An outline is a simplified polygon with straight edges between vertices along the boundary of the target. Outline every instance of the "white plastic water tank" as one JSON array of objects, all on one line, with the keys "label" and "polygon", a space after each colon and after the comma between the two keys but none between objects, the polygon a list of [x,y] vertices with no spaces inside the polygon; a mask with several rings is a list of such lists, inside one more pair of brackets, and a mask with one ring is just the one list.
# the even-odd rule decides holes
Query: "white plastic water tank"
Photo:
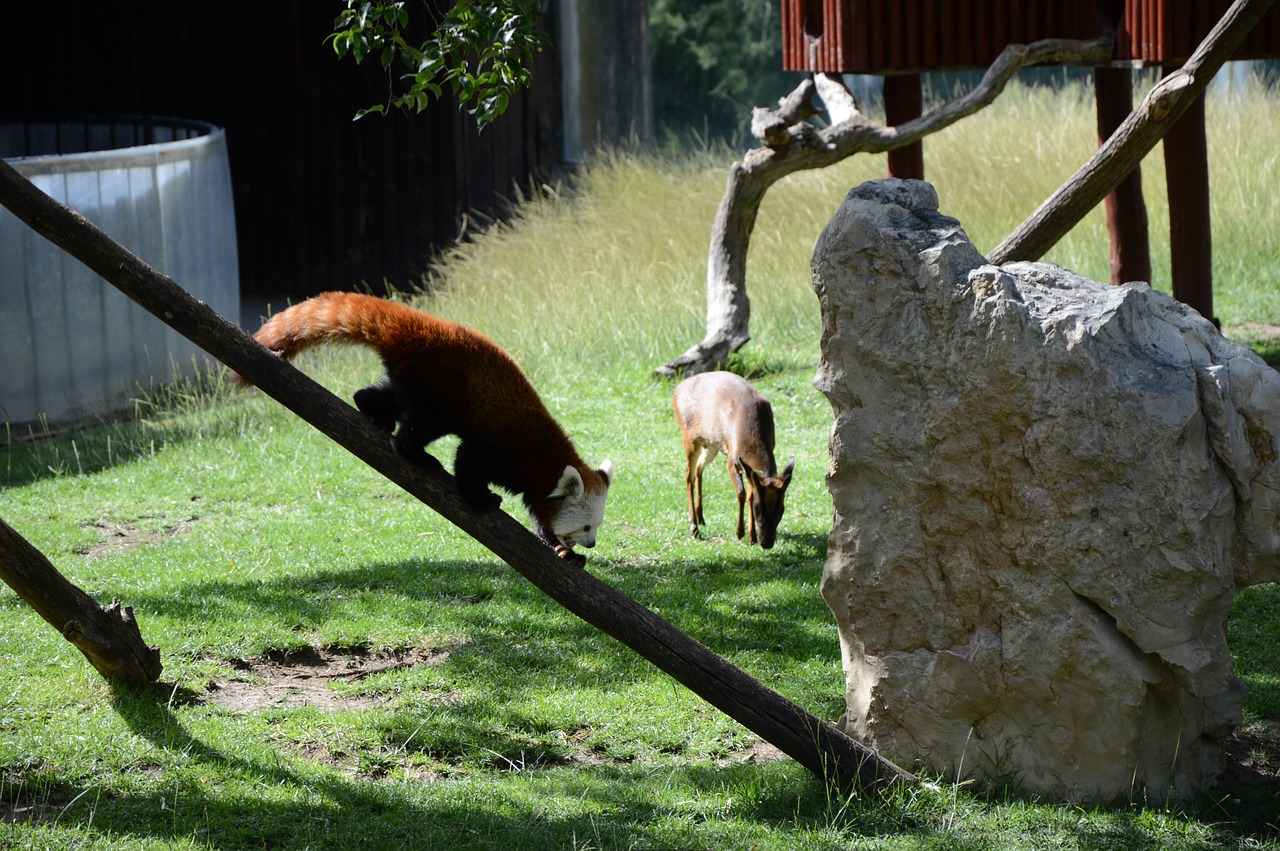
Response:
[{"label": "white plastic water tank", "polygon": [[[209,124],[175,119],[119,117],[31,120],[0,118],[0,155],[45,193],[81,213],[130,250],[233,322],[239,319],[239,283],[234,213],[225,132]],[[58,422],[121,406],[151,386],[191,372],[207,357],[194,345],[0,207],[0,423]]]}]

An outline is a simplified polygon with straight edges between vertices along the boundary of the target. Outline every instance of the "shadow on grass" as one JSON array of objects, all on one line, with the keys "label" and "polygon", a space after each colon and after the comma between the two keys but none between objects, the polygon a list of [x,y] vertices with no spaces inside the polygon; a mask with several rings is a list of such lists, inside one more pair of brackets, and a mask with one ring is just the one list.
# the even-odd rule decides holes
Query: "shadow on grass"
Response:
[{"label": "shadow on grass", "polygon": [[[470,636],[450,652],[448,676],[485,697],[459,701],[437,718],[442,730],[419,735],[444,756],[486,750],[496,758],[484,764],[457,759],[457,775],[424,781],[376,779],[316,760],[286,741],[281,748],[270,735],[232,755],[191,732],[205,710],[174,712],[170,686],[115,693],[113,706],[132,732],[155,745],[165,781],[142,792],[80,797],[70,788],[49,788],[64,809],[58,823],[121,838],[196,838],[214,847],[522,847],[716,847],[747,834],[778,840],[789,832],[813,830],[825,837],[813,847],[835,847],[859,837],[896,837],[909,844],[969,848],[992,848],[991,838],[952,824],[932,807],[833,800],[821,783],[790,761],[778,764],[582,764],[563,751],[531,742],[522,732],[547,722],[520,712],[531,690],[624,687],[637,679],[636,656],[563,610],[504,565],[473,561],[415,561],[377,562],[352,570],[190,583],[138,601],[139,607],[188,623],[251,623],[264,610],[304,629],[365,606]],[[829,613],[814,599],[825,535],[788,535],[778,545],[787,558],[760,560],[757,548],[718,547],[682,570],[635,572],[594,566],[638,602],[662,611],[713,649],[747,653],[776,670],[838,653]],[[1083,823],[1072,831],[1089,847],[1149,847],[1162,830],[1145,822],[1142,807],[1116,807],[1114,821]],[[383,748],[412,739],[424,717],[420,708],[390,708],[379,727]],[[1246,824],[1210,812],[1208,822],[1228,822],[1246,835],[1268,836],[1265,821]],[[689,809],[736,799],[736,810],[717,812]],[[512,706],[495,724],[491,704]],[[1218,847],[1192,840],[1186,848]]]},{"label": "shadow on grass", "polygon": [[81,424],[73,428],[45,427],[38,424],[12,425],[0,422],[0,482],[6,487],[19,487],[67,473],[87,475],[141,458],[149,451],[143,428],[131,414],[119,413],[98,418],[91,424]]},{"label": "shadow on grass", "polygon": [[[439,634],[466,633],[468,642],[452,651],[448,666],[465,666],[465,677],[485,677],[479,687],[515,696],[553,676],[557,681],[617,677],[627,681],[635,673],[631,653],[561,607],[509,567],[498,562],[413,560],[369,563],[355,569],[310,571],[303,575],[277,575],[266,579],[225,577],[168,588],[130,592],[133,607],[183,623],[216,623],[231,636],[260,630],[264,614],[304,643],[312,631],[334,619],[375,613],[379,620],[419,624]],[[832,619],[816,591],[821,571],[819,558],[827,543],[823,535],[783,535],[776,550],[783,558],[760,558],[758,548],[715,547],[708,560],[639,569],[598,562],[588,568],[638,603],[656,611],[722,655],[766,653],[778,668],[817,657],[840,658]],[[590,674],[584,674],[577,661],[586,654],[594,656]]]},{"label": "shadow on grass", "polygon": [[[838,796],[794,764],[731,764],[684,766],[601,765],[515,771],[426,782],[361,779],[308,764],[305,759],[269,752],[260,758],[234,757],[207,743],[170,709],[168,689],[117,691],[112,704],[127,726],[163,754],[159,759],[182,764],[170,781],[144,792],[81,797],[60,805],[57,826],[120,841],[194,841],[210,847],[332,848],[482,848],[747,847],[779,847],[844,848],[865,839],[902,847],[981,849],[1018,846],[1030,836],[1070,834],[1084,847],[1134,849],[1154,847],[1169,836],[1168,828],[1142,816],[1142,808],[1120,805],[1065,826],[1050,807],[1042,817],[1016,806],[1003,817],[1021,824],[993,832],[986,818],[954,820],[946,793],[907,787],[886,799]],[[1222,834],[1209,838],[1189,838],[1178,846],[1193,851],[1224,847]]]},{"label": "shadow on grass", "polygon": [[[275,754],[259,759],[233,757],[201,740],[170,708],[168,686],[146,690],[118,690],[112,704],[129,729],[168,756],[190,763],[189,778],[143,794],[121,794],[69,803],[58,818],[60,825],[109,834],[115,839],[176,839],[194,836],[213,847],[334,848],[430,847],[435,848],[510,848],[623,847],[639,844],[706,846],[702,823],[716,815],[683,810],[696,799],[733,801],[736,789],[756,791],[753,803],[733,813],[736,832],[745,822],[766,833],[807,826],[831,827],[833,816],[828,795],[819,782],[793,766],[770,778],[768,790],[760,790],[760,768],[746,764],[668,768],[598,766],[509,772],[506,778],[491,776],[432,783],[361,780]],[[861,830],[900,830],[913,819],[889,809],[859,825]],[[673,796],[668,802],[649,795],[655,775]],[[571,812],[554,812],[545,805],[550,798],[563,801]],[[227,788],[228,784],[267,792],[244,795]],[[226,777],[212,786],[195,778]]]},{"label": "shadow on grass", "polygon": [[155,454],[158,423],[163,423],[162,437],[165,444],[176,444],[196,435],[207,437],[224,429],[233,434],[238,424],[214,417],[199,417],[200,423],[187,428],[177,426],[185,414],[195,409],[213,407],[229,393],[229,380],[218,376],[221,367],[212,367],[211,374],[158,385],[148,391],[140,388],[127,407],[73,421],[51,424],[45,422],[13,424],[0,420],[0,486],[18,487],[65,474],[90,475]]},{"label": "shadow on grass", "polygon": [[[1001,839],[985,834],[986,818],[957,823],[929,794],[914,788],[889,801],[838,799],[795,763],[609,763],[589,766],[569,759],[539,759],[522,736],[464,724],[474,708],[464,700],[453,714],[455,730],[436,740],[435,747],[492,751],[497,760],[432,779],[392,780],[319,761],[273,734],[284,713],[262,713],[268,731],[257,744],[229,751],[202,738],[204,708],[173,709],[198,702],[198,696],[163,683],[146,690],[120,689],[113,694],[113,708],[131,732],[154,746],[156,755],[137,766],[137,773],[164,778],[96,796],[63,784],[44,786],[45,807],[57,812],[39,821],[119,841],[193,840],[211,847],[340,848],[430,847],[434,848],[731,847],[742,843],[781,846],[805,836],[807,847],[835,849],[867,837],[916,847],[991,848]],[[483,666],[469,665],[457,675],[477,679],[477,691],[495,690],[493,701],[520,703],[520,690],[569,673],[573,665],[552,652],[506,655],[515,634],[533,613],[531,600],[520,599],[521,618],[494,624],[491,614],[478,618]],[[434,582],[471,583],[477,571],[501,585],[505,569],[460,561],[445,566],[408,562],[376,566],[340,575],[346,593],[369,584],[385,594],[388,580],[411,586],[416,596],[409,599],[437,610],[481,612],[492,598],[524,598],[519,577],[484,598],[428,593]],[[1148,848],[1170,834],[1139,807],[1119,805],[1105,819],[1091,818],[1065,830],[1087,847]],[[310,597],[315,585],[282,582],[202,583],[202,593],[234,593],[231,605],[258,605]],[[586,625],[565,617],[542,633],[562,650],[585,639],[606,641]],[[389,708],[384,743],[407,741],[419,710]],[[1031,834],[1064,830],[1052,807],[1026,817]],[[594,673],[591,680],[636,676],[624,666]],[[1189,840],[1182,848],[1221,848],[1221,843]],[[617,646],[607,656],[621,660],[631,655]],[[1212,812],[1206,822],[1231,822]]]},{"label": "shadow on grass", "polygon": [[[806,359],[794,357],[778,357],[759,349],[731,352],[718,369],[738,374],[750,381],[754,381],[799,371],[811,374],[817,370],[817,363]],[[653,382],[660,385],[673,387],[689,375],[682,375],[672,377],[654,375]]]}]

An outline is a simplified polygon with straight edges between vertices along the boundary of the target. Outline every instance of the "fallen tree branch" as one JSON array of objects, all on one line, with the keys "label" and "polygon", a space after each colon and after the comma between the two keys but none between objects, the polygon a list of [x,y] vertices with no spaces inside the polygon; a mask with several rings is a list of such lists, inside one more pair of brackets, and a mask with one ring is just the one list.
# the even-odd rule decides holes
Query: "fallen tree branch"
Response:
[{"label": "fallen tree branch", "polygon": [[419,469],[398,456],[384,435],[357,411],[290,364],[272,355],[244,332],[118,244],[88,221],[38,190],[6,163],[0,162],[0,202],[44,237],[60,246],[156,316],[466,532],[575,615],[628,646],[713,705],[778,748],[823,779],[847,789],[883,789],[896,782],[913,779],[910,774],[758,682],[646,608],[581,569],[570,567],[517,521],[502,511],[478,513],[467,507],[447,474]]},{"label": "fallen tree branch", "polygon": [[77,586],[65,579],[41,552],[0,519],[0,577],[48,623],[58,629],[65,639],[75,646],[104,678],[133,685],[145,685],[155,681],[162,671],[159,648],[145,644],[131,607],[121,605],[118,598],[104,608]]},{"label": "fallen tree branch", "polygon": [[1039,259],[1117,186],[1164,137],[1178,119],[1202,93],[1224,62],[1228,60],[1245,37],[1255,28],[1274,0],[1236,0],[1179,70],[1168,74],[1150,91],[1141,104],[1099,148],[1087,163],[995,248],[988,256],[992,263],[1000,264],[1020,260],[1030,261]]},{"label": "fallen tree branch", "polygon": [[[771,127],[773,144],[751,150],[731,166],[724,195],[715,215],[707,264],[707,332],[703,341],[654,371],[659,376],[689,375],[715,368],[750,339],[748,330],[750,307],[745,282],[747,252],[761,202],[768,188],[784,177],[801,170],[826,167],[857,153],[881,153],[909,145],[978,111],[995,100],[1018,70],[1038,64],[1100,65],[1111,60],[1115,40],[1104,38],[1087,41],[1047,39],[1028,45],[1007,45],[971,92],[943,104],[923,116],[895,127],[880,126],[857,111],[846,89],[842,95],[830,95],[829,114],[849,117],[820,131],[803,121],[788,127],[789,141],[778,140],[776,125]],[[830,92],[833,87],[843,88],[835,78],[826,78],[818,92]]]}]

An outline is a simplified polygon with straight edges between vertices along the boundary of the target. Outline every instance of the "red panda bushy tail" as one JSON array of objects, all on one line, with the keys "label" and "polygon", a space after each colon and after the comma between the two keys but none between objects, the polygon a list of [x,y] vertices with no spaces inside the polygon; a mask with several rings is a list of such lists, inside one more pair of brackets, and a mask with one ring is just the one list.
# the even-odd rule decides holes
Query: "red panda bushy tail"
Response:
[{"label": "red panda bushy tail", "polygon": [[[404,338],[407,328],[422,314],[403,305],[370,295],[344,292],[326,292],[294,305],[271,317],[254,335],[255,340],[288,360],[310,347],[325,343],[361,344],[382,351],[390,341]],[[249,383],[237,375],[236,382],[243,386]]]}]

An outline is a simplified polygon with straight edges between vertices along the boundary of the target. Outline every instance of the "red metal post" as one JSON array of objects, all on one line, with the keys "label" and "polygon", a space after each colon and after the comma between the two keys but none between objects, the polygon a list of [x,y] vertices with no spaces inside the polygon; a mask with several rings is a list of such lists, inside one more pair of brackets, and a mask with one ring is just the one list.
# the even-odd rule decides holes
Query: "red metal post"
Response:
[{"label": "red metal post", "polygon": [[[1111,282],[1117,285],[1134,281],[1151,281],[1151,268],[1147,211],[1142,192],[1140,167],[1136,167],[1105,200],[1105,206],[1111,251]],[[1095,68],[1096,88],[1097,128],[1099,145],[1105,141],[1132,112],[1132,73],[1129,68]]]},{"label": "red metal post", "polygon": [[[918,74],[885,75],[883,94],[887,126],[894,126],[918,117],[922,114],[921,80]],[[889,175],[893,177],[907,179],[924,179],[923,148],[921,141],[888,152]]]},{"label": "red metal post", "polygon": [[[1169,207],[1171,271],[1174,297],[1197,310],[1203,316],[1214,322],[1211,257],[1211,233],[1204,96],[1195,101],[1165,136],[1163,143]],[[1165,66],[1166,75],[1178,66]]]}]

